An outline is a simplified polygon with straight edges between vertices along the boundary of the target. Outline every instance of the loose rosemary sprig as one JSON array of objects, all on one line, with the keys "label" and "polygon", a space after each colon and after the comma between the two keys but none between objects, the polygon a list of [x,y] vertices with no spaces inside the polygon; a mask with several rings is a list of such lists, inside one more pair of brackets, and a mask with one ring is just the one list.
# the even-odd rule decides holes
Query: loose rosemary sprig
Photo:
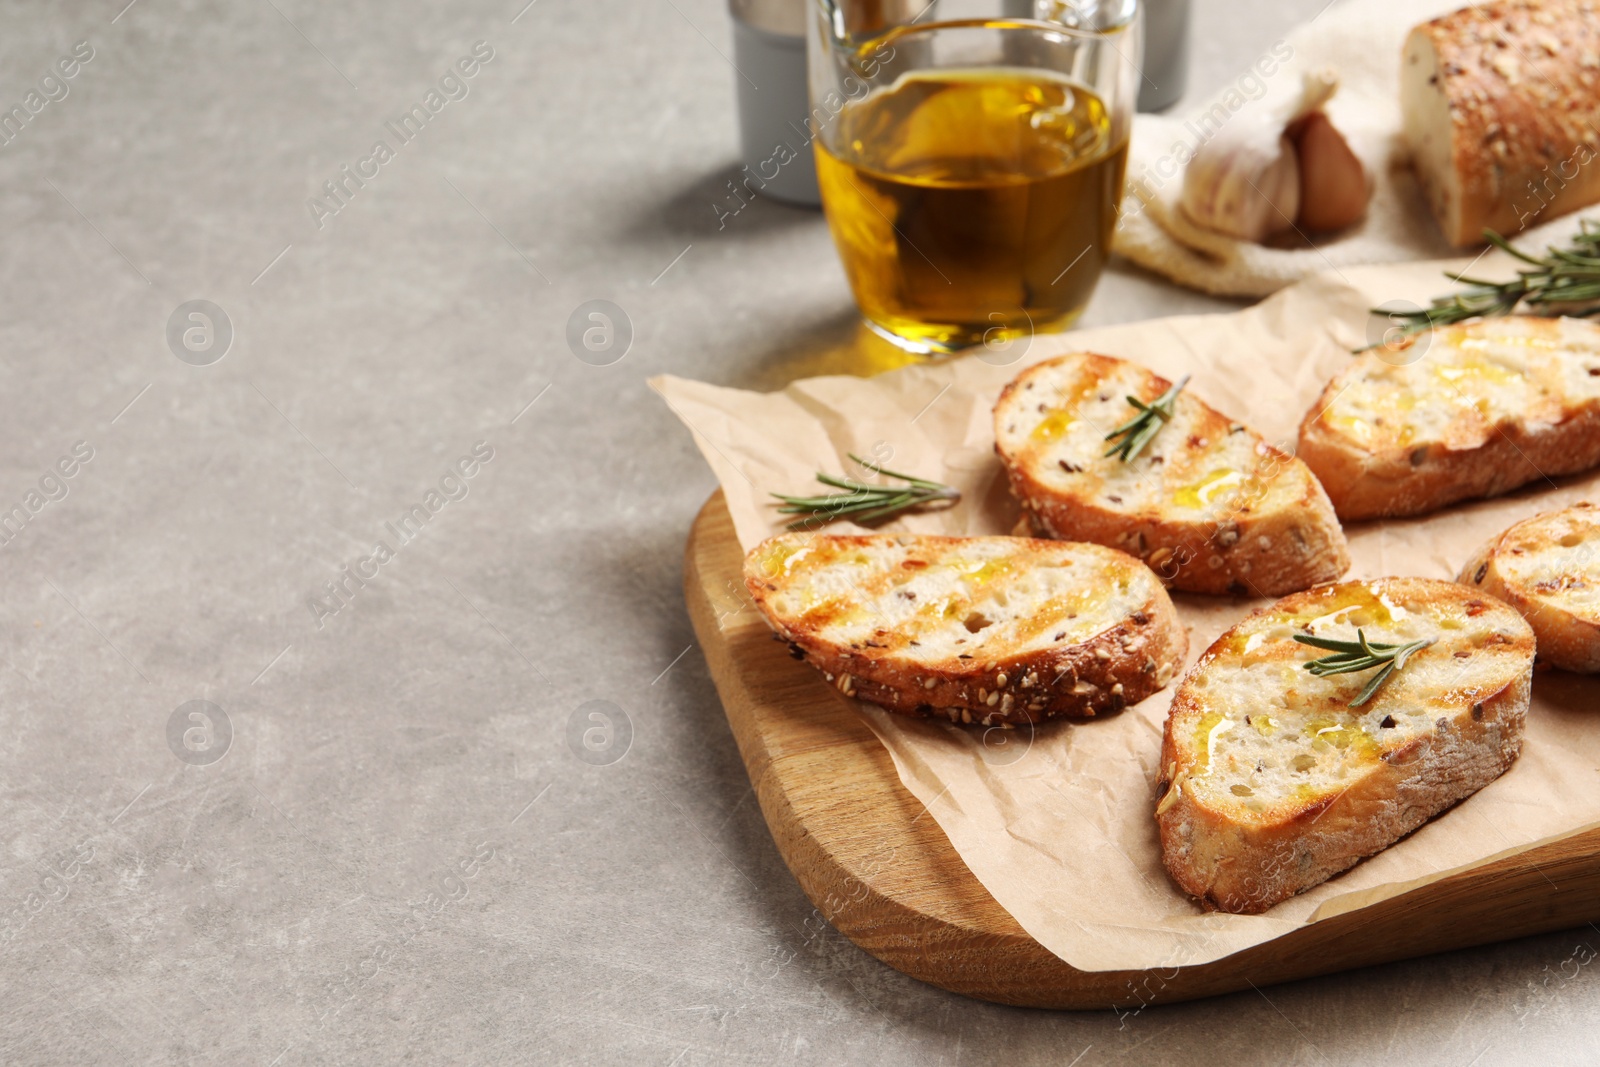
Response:
[{"label": "loose rosemary sprig", "polygon": [[1173,416],[1176,398],[1190,380],[1190,375],[1185,375],[1180,381],[1154,401],[1148,404],[1131,395],[1125,397],[1140,413],[1107,435],[1104,440],[1116,442],[1103,454],[1108,457],[1116,455],[1124,462],[1131,462],[1145,446]]},{"label": "loose rosemary sprig", "polygon": [[819,482],[846,491],[809,497],[771,494],[784,503],[779,513],[805,515],[787,525],[790,530],[808,529],[847,517],[861,525],[870,525],[888,520],[907,511],[940,502],[956,503],[960,498],[959,491],[943,484],[891,471],[850,454],[849,458],[866,470],[908,483],[902,487],[874,485],[818,472],[816,477]]},{"label": "loose rosemary sprig", "polygon": [[1306,662],[1303,667],[1317,677],[1365,671],[1380,667],[1379,673],[1372,678],[1349,706],[1358,707],[1367,702],[1393,673],[1402,669],[1413,654],[1433,644],[1435,639],[1425,639],[1403,644],[1372,643],[1367,640],[1362,629],[1358,628],[1356,641],[1345,641],[1302,634],[1293,634],[1295,641],[1337,654]]},{"label": "loose rosemary sprig", "polygon": [[1379,341],[1356,351],[1361,353],[1433,328],[1474,318],[1509,315],[1525,304],[1531,312],[1585,317],[1600,314],[1600,225],[1585,218],[1567,248],[1548,246],[1548,255],[1541,259],[1518,250],[1496,232],[1485,229],[1483,238],[1530,267],[1519,271],[1516,280],[1494,282],[1449,272],[1445,277],[1468,287],[1460,292],[1434,298],[1429,308],[1415,311],[1388,311],[1375,307],[1371,312],[1398,322],[1398,337]]}]

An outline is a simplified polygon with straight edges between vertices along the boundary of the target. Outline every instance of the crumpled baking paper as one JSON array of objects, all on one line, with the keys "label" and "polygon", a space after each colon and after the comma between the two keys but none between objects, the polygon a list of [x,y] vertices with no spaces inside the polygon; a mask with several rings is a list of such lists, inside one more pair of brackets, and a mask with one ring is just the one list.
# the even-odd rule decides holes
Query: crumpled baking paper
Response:
[{"label": "crumpled baking paper", "polygon": [[[1382,853],[1258,917],[1207,913],[1172,884],[1161,862],[1154,812],[1161,730],[1174,686],[1109,719],[1001,731],[899,717],[862,703],[859,710],[891,753],[904,786],[928,808],[971,871],[1032,937],[1071,965],[1085,971],[1171,967],[1213,961],[1326,917],[1360,908],[1464,869],[1600,825],[1600,680],[1545,671],[1536,675],[1522,756],[1505,776]],[[1010,534],[1020,517],[994,452],[990,410],[1004,384],[1028,365],[1069,351],[1090,350],[1135,360],[1172,379],[1192,372],[1191,392],[1280,445],[1293,446],[1299,421],[1327,381],[1388,324],[1367,315],[1369,306],[1398,299],[1420,304],[1449,287],[1442,262],[1333,271],[1298,283],[1244,312],[1156,320],[1058,335],[866,378],[824,377],[796,381],[780,392],[763,395],[666,376],[650,383],[688,427],[722,485],[741,545],[748,549],[783,526],[768,493],[816,493],[815,470],[845,471],[847,452],[962,489],[958,507],[899,518],[886,529],[957,535]],[[1407,575],[1452,579],[1474,549],[1518,519],[1585,499],[1600,500],[1600,475],[1581,475],[1418,519],[1347,525],[1355,578]],[[1178,594],[1173,597],[1190,635],[1190,663],[1221,633],[1263,602]],[[1509,271],[1508,260],[1487,257],[1474,273]],[[817,674],[817,700],[844,699]],[[846,522],[828,532],[860,532]]]}]

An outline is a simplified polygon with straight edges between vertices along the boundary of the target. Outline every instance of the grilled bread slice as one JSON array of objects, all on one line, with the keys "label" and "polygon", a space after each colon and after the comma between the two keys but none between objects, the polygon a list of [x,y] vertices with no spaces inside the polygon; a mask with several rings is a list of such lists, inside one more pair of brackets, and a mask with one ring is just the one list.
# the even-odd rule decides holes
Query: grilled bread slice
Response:
[{"label": "grilled bread slice", "polygon": [[1537,479],[1578,472],[1600,464],[1600,327],[1585,320],[1513,316],[1444,327],[1414,337],[1397,349],[1378,349],[1358,357],[1328,385],[1301,425],[1299,454],[1322,481],[1340,517],[1347,520],[1424,514],[1458,501],[1500,494]]},{"label": "grilled bread slice", "polygon": [[[1381,850],[1506,771],[1518,755],[1530,691],[1535,637],[1520,615],[1498,600],[1451,582],[1411,577],[1324,586],[1291,596],[1253,614],[1218,639],[1188,672],[1174,697],[1165,729],[1157,820],[1165,865],[1176,883],[1211,909],[1256,914]],[[1370,642],[1397,644],[1432,639],[1358,707],[1349,706],[1373,678],[1373,671],[1318,677],[1303,668],[1308,661],[1331,654],[1292,640],[1295,633],[1353,641],[1359,628]]]},{"label": "grilled bread slice", "polygon": [[905,714],[992,725],[1115,712],[1163,688],[1181,665],[1188,639],[1156,575],[1128,555],[1095,545],[1006,537],[963,538],[902,535],[838,536],[790,534],[768,539],[746,557],[745,580],[755,602],[773,628],[842,692]]},{"label": "grilled bread slice", "polygon": [[1600,506],[1582,502],[1570,508],[1539,515],[1514,525],[1490,542],[1462,570],[1459,581],[1505,601],[1522,614],[1535,632],[1539,662],[1565,670],[1580,672],[1600,672]]},{"label": "grilled bread slice", "polygon": [[1149,404],[1173,384],[1133,362],[1082,352],[1047,361],[1030,368],[1007,386],[995,407],[996,448],[1035,534],[1109,545],[1142,557],[1169,585],[1186,591],[1276,596],[1340,577],[1350,566],[1345,539],[1325,493],[1305,465],[1184,391],[1177,396],[1173,417],[1130,462],[1107,456],[1107,434],[1138,413],[1126,400],[1130,394]]}]

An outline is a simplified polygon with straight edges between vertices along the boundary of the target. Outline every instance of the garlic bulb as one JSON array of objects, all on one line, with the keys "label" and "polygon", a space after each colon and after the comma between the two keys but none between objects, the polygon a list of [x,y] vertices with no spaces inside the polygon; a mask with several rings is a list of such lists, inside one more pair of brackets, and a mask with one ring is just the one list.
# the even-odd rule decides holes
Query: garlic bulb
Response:
[{"label": "garlic bulb", "polygon": [[1239,117],[1201,147],[1186,168],[1180,206],[1193,222],[1209,230],[1256,242],[1291,226],[1299,211],[1299,168],[1294,146],[1278,124],[1260,119],[1247,120]]},{"label": "garlic bulb", "polygon": [[[1307,72],[1295,96],[1263,97],[1225,119],[1214,134],[1198,146],[1186,169],[1180,199],[1181,210],[1197,225],[1226,235],[1257,242],[1298,224],[1306,207],[1306,195],[1315,195],[1318,229],[1330,219],[1343,226],[1354,220],[1348,198],[1329,198],[1334,185],[1343,191],[1349,184],[1349,163],[1361,166],[1325,117],[1314,128],[1307,118],[1318,113],[1338,88],[1333,71]],[[1307,181],[1305,172],[1308,162],[1317,168],[1317,181]],[[1360,207],[1364,211],[1367,185],[1362,171]],[[1314,158],[1302,154],[1307,145],[1314,149]]]}]

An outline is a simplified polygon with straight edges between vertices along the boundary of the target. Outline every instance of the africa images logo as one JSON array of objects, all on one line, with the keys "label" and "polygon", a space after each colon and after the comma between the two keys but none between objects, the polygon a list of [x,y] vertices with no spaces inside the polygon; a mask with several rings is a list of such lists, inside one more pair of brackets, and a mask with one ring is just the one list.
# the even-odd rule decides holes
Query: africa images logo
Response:
[{"label": "africa images logo", "polygon": [[[436,86],[430,86],[420,102],[413,104],[397,118],[385,122],[384,128],[395,140],[396,146],[404,146],[420,135],[427,124],[444,110],[448,103],[465,99],[470,93],[470,83],[495,56],[494,48],[481,39],[473,45],[470,53],[462,57],[439,78]],[[307,208],[317,229],[323,229],[328,219],[348,207],[358,192],[379,176],[382,167],[396,158],[396,149],[381,139],[374,143],[368,155],[357,160],[353,168],[348,164],[340,165],[338,173],[322,185],[323,194],[307,199]]]},{"label": "africa images logo", "polygon": [[385,523],[385,529],[394,543],[381,539],[376,542],[372,552],[344,565],[336,578],[322,582],[322,592],[308,595],[306,603],[319,630],[325,626],[325,621],[353,604],[358,593],[382,574],[381,569],[397,557],[400,550],[422,535],[425,526],[450,503],[465,499],[470,492],[470,483],[495,456],[495,449],[489,442],[481,440],[473,445],[469,454],[462,455],[438,481],[437,487],[426,490],[421,501],[411,506],[396,519]]}]

